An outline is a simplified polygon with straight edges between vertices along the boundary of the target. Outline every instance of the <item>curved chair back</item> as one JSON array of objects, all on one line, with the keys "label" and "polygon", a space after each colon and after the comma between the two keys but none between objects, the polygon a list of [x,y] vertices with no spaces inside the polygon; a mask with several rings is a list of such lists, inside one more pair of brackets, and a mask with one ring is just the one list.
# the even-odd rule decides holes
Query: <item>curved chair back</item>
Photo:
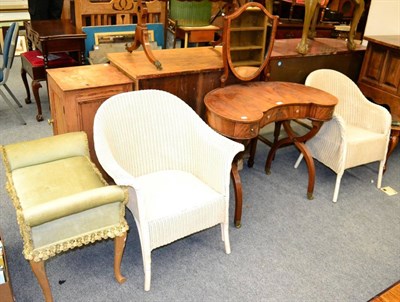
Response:
[{"label": "curved chair back", "polygon": [[[369,102],[356,84],[348,77],[342,73],[335,70],[327,69],[320,69],[314,71],[308,75],[305,84],[325,91],[337,97],[339,101],[335,108],[335,113],[341,116],[349,124],[361,126],[368,128],[373,121],[365,118],[365,115],[359,114],[365,110],[363,110],[364,104]],[[381,132],[387,132],[387,125],[381,129]],[[374,110],[386,111],[383,107],[381,108],[378,107]]]},{"label": "curved chair back", "polygon": [[[378,161],[380,162],[378,173],[377,188],[381,187],[382,178],[390,132],[391,117],[388,111],[381,106],[370,102],[362,93],[356,84],[349,78],[345,75],[337,71],[328,69],[321,69],[312,72],[306,79],[306,85],[314,87],[325,91],[337,97],[339,101],[335,108],[333,119],[325,123],[315,137],[308,141],[307,145],[313,157],[323,164],[332,169],[337,175],[333,198],[334,203],[337,201],[341,179],[346,169]],[[302,157],[302,154],[294,166],[297,167]]]},{"label": "curved chair back", "polygon": [[3,62],[0,74],[0,83],[2,84],[6,82],[8,77],[9,71],[11,68],[13,63],[16,47],[18,36],[19,27],[18,23],[14,22],[15,23],[12,23],[7,31],[4,41],[3,54]]},{"label": "curved chair back", "polygon": [[208,126],[185,101],[168,92],[159,90],[138,90],[114,95],[103,103],[96,112],[93,130],[94,146],[99,163],[118,185],[128,186],[129,200],[127,206],[133,214],[140,236],[145,277],[144,287],[146,291],[150,290],[151,272],[151,250],[219,224],[221,228],[226,253],[230,254],[229,231],[229,201],[230,173],[234,156],[239,152],[244,150],[244,146],[220,135]]},{"label": "curved chair back", "polygon": [[[102,104],[96,113],[94,124],[94,128],[102,128],[95,133],[102,133],[102,141],[99,145],[103,148],[109,148],[109,152],[124,168],[128,172],[135,177],[161,170],[179,169],[189,171],[196,174],[197,164],[192,160],[194,153],[198,152],[198,142],[195,134],[203,129],[205,122],[197,115],[193,109],[176,96],[164,91],[154,90],[141,90],[134,93],[125,93],[114,96]],[[101,138],[96,134],[97,140]],[[203,134],[208,136],[208,131]],[[143,158],[149,159],[144,162]]]}]

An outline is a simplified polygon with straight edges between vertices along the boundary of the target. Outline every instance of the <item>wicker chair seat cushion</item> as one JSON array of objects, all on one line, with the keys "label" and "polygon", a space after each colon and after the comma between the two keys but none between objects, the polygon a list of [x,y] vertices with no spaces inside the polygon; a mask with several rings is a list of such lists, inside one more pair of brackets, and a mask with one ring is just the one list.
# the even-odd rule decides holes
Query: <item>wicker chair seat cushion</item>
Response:
[{"label": "wicker chair seat cushion", "polygon": [[[386,146],[387,135],[356,126],[347,124],[344,133],[344,137],[341,138],[342,133],[339,131],[336,132],[330,131],[330,136],[319,136],[314,139],[309,141],[307,145],[310,149],[315,159],[319,160],[336,172],[341,171],[339,170],[358,166],[367,162],[372,162],[380,160],[382,156],[385,152]],[[342,150],[338,150],[344,146],[336,142],[341,140],[345,141],[347,145],[347,151],[345,154]],[[329,127],[330,124],[336,122],[334,119],[323,126]],[[332,140],[332,135],[335,135],[335,139]],[[374,145],[374,149],[370,147]],[[329,152],[330,156],[326,156]]]},{"label": "wicker chair seat cushion", "polygon": [[[220,221],[223,220],[225,204],[224,196],[212,189],[199,179],[190,173],[176,170],[168,170],[148,174],[137,178],[139,189],[145,197],[146,219],[148,221],[150,232],[158,235],[151,237],[151,244],[152,248],[169,243],[190,234],[215,225]],[[182,222],[177,225],[177,221]]]}]

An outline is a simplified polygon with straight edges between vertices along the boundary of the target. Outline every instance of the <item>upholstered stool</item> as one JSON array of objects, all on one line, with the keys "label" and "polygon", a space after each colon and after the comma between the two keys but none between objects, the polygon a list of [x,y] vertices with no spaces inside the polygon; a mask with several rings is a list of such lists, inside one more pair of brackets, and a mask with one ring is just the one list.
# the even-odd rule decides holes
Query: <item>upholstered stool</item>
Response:
[{"label": "upholstered stool", "polygon": [[[31,103],[29,87],[27,81],[26,72],[32,79],[32,90],[37,106],[37,110],[38,112],[36,116],[37,121],[42,121],[43,119],[40,97],[39,96],[39,88],[43,87],[41,86],[40,82],[46,80],[46,69],[45,71],[43,56],[40,50],[33,50],[21,54],[21,62],[22,60],[21,69],[21,76],[25,86],[27,94],[27,98],[25,99],[25,103],[27,104]],[[56,68],[72,66],[80,64],[74,59],[65,53],[50,54],[55,58],[48,61],[48,68]]]},{"label": "upholstered stool", "polygon": [[120,267],[127,231],[129,227],[125,219],[125,206],[127,202],[127,191],[121,187],[107,184],[94,164],[90,161],[87,136],[85,132],[73,132],[30,141],[17,143],[5,146],[0,146],[0,152],[3,156],[7,179],[7,188],[16,210],[16,215],[23,241],[23,255],[30,265],[42,289],[46,302],[53,301],[49,282],[46,272],[44,262],[48,259],[58,254],[109,238],[114,238],[114,275],[117,281],[122,284],[125,280],[120,271]]}]

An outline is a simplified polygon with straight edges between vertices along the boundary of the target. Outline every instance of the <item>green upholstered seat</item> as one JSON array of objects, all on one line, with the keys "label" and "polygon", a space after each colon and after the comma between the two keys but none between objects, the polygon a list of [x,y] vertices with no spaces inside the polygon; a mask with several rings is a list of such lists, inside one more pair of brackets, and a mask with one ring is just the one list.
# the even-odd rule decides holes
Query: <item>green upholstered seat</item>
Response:
[{"label": "green upholstered seat", "polygon": [[[16,209],[18,222],[24,244],[23,253],[26,259],[32,262],[42,262],[59,253],[97,241],[109,238],[121,237],[125,238],[128,227],[125,217],[125,205],[127,201],[127,194],[124,188],[114,185],[108,185],[95,165],[90,161],[87,138],[85,132],[75,132],[36,140],[7,145],[1,147],[7,175],[7,188]],[[47,301],[52,301],[50,289],[46,289],[41,285]],[[120,276],[118,270],[116,274],[117,280]],[[44,283],[48,283],[46,275]],[[43,282],[38,276],[39,283]]]}]

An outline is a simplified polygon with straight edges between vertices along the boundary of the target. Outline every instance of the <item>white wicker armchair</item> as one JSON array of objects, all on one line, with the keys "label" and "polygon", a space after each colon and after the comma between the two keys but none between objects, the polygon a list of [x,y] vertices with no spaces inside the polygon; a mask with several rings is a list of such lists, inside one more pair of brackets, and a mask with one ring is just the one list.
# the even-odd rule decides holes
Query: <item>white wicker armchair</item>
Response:
[{"label": "white wicker armchair", "polygon": [[156,90],[141,90],[113,96],[101,105],[96,114],[94,124],[94,143],[97,156],[101,165],[117,184],[129,187],[129,201],[127,206],[133,214],[138,228],[141,244],[145,275],[144,290],[149,291],[151,278],[151,250],[199,231],[221,224],[222,232],[222,239],[225,243],[226,254],[230,254],[230,246],[228,228],[229,189],[231,164],[235,155],[244,149],[242,145],[223,137],[210,128],[190,107],[177,97],[167,92]]},{"label": "white wicker armchair", "polygon": [[[317,135],[306,144],[315,159],[332,169],[337,175],[333,198],[334,203],[337,201],[341,179],[345,169],[377,161],[380,162],[378,175],[377,188],[381,187],[383,171],[391,128],[391,115],[386,109],[369,101],[362,93],[354,82],[342,73],[333,70],[321,69],[313,72],[306,78],[306,85],[321,89],[330,93],[338,98],[339,102],[335,109],[333,119],[323,125]],[[295,165],[296,169],[302,159],[301,154]]]}]

